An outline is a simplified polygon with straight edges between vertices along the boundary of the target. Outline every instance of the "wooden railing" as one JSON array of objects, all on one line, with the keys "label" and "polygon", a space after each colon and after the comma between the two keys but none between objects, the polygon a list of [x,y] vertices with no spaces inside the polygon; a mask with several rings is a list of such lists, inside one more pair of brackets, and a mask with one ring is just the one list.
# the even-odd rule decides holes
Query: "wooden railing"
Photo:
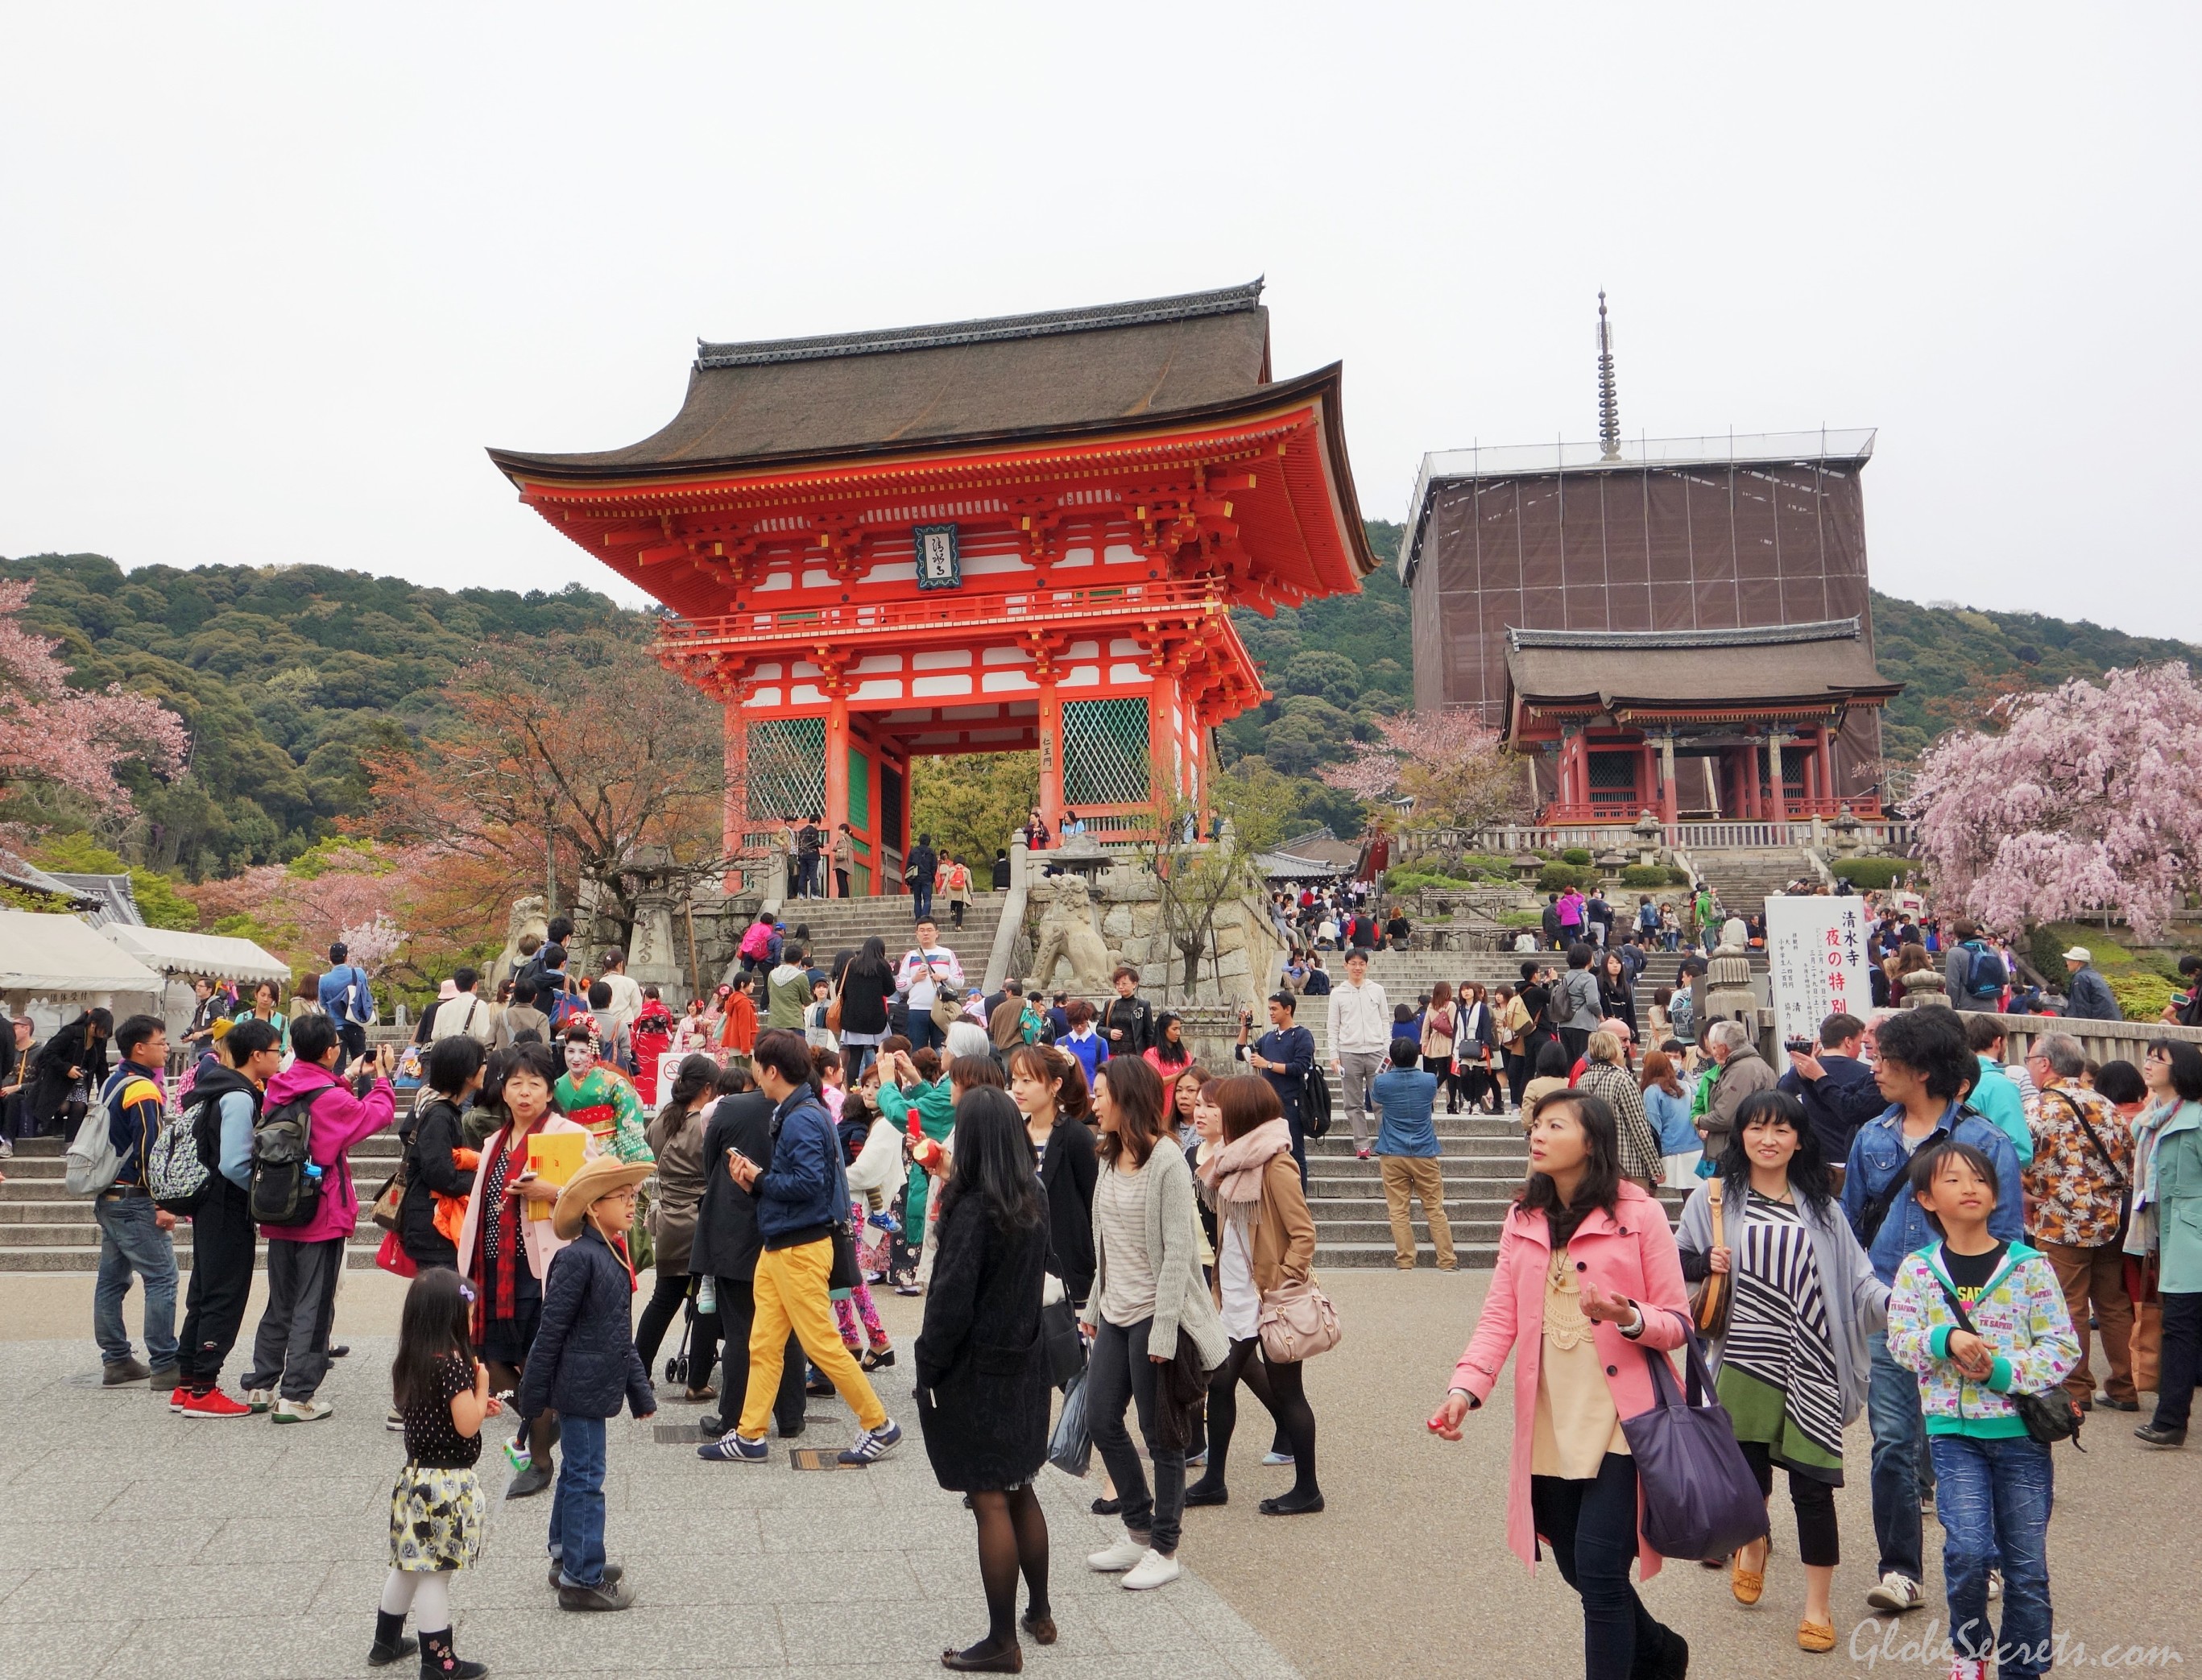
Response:
[{"label": "wooden railing", "polygon": [[663,657],[694,651],[838,642],[848,638],[1060,624],[1088,630],[1116,622],[1136,622],[1161,615],[1176,618],[1227,609],[1222,598],[1204,581],[1167,580],[1075,588],[1035,588],[1000,594],[944,594],[932,598],[742,610],[716,616],[663,621],[659,627],[656,648]]},{"label": "wooden railing", "polygon": [[[1500,854],[1561,851],[1573,847],[1634,853],[1644,842],[1634,825],[1500,824],[1481,828],[1438,828],[1404,830],[1395,837],[1395,848],[1402,857],[1454,851]],[[1781,822],[1686,822],[1663,825],[1658,845],[1678,851],[1836,849],[1839,823],[1824,816]],[[1857,830],[1859,839],[1897,856],[1907,853],[1916,839],[1916,825],[1907,821],[1861,817]]]}]

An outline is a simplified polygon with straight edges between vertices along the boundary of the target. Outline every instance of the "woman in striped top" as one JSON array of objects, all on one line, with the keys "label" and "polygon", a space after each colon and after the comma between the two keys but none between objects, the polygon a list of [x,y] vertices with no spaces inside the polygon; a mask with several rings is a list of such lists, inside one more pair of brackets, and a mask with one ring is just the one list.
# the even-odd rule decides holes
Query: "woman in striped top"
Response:
[{"label": "woman in striped top", "polygon": [[[1716,1177],[1698,1188],[1685,1208],[1676,1237],[1686,1280],[1725,1274],[1734,1291],[1726,1332],[1710,1341],[1718,1395],[1763,1490],[1770,1496],[1774,1465],[1787,1469],[1806,1580],[1805,1608],[1797,1642],[1805,1651],[1829,1652],[1836,1642],[1830,1603],[1833,1573],[1839,1559],[1834,1489],[1843,1483],[1842,1431],[1863,1405],[1870,1365],[1867,1335],[1885,1327],[1888,1296],[1833,1196],[1828,1167],[1799,1100],[1769,1090],[1751,1094],[1741,1103]],[[1763,1540],[1738,1551],[1732,1562],[1732,1593],[1740,1603],[1755,1605],[1763,1593],[1769,1542]],[[1721,1196],[1722,1235],[1713,1239],[1711,1201]]]}]

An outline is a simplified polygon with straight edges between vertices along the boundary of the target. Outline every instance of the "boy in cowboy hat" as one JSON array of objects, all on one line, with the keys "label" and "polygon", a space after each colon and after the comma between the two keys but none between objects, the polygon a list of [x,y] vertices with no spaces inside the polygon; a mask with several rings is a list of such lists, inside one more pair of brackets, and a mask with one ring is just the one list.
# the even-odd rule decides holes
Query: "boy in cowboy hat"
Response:
[{"label": "boy in cowboy hat", "polygon": [[560,1417],[564,1450],[550,1516],[550,1580],[562,1610],[621,1612],[634,1601],[619,1566],[605,1565],[603,1483],[608,1423],[626,1400],[638,1420],[656,1412],[655,1394],[632,1341],[631,1302],[637,1286],[624,1239],[634,1217],[637,1187],[655,1170],[649,1162],[623,1163],[608,1153],[584,1162],[557,1197],[552,1217],[555,1234],[571,1245],[557,1253],[544,1285],[541,1315],[516,1401],[521,1417],[553,1410]]}]

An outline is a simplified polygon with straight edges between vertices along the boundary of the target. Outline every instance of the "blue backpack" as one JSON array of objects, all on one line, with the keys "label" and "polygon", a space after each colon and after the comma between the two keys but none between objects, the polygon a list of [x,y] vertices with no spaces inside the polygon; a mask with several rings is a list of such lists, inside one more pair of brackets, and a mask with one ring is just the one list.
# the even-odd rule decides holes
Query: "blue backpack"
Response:
[{"label": "blue backpack", "polygon": [[1981,940],[1966,941],[1965,948],[1969,954],[1965,978],[1967,995],[1976,999],[1999,996],[2009,981],[2008,972],[2001,958]]}]

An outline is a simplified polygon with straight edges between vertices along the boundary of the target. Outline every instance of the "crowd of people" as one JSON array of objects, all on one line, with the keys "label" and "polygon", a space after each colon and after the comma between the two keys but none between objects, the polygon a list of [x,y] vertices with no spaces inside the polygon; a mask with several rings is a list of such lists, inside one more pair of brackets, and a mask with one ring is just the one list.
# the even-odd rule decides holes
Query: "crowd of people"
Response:
[{"label": "crowd of people", "polygon": [[[1502,1229],[1497,1276],[1433,1432],[1457,1439],[1513,1358],[1516,1406],[1507,1535],[1526,1559],[1543,1542],[1583,1603],[1587,1674],[1681,1674],[1687,1642],[1649,1617],[1629,1580],[1661,1563],[1634,1524],[1659,1490],[1632,1454],[1625,1426],[1652,1407],[1652,1367],[1697,1332],[1745,1468],[1764,1501],[1786,1472],[1805,1590],[1799,1647],[1832,1649],[1845,1425],[1866,1415],[1875,1551],[1866,1602],[1893,1615],[1925,1604],[1922,1509],[1939,1513],[1957,1673],[2040,1673],[2052,1630],[2045,1536],[2052,1472],[2035,1399],[2072,1418],[2157,1405],[2139,1440],[2182,1447],[2202,1353],[2202,1049],[2170,1038],[2099,1065],[2052,1028],[2008,1064],[2000,1012],[1979,1005],[1978,930],[1875,917],[1876,947],[1940,950],[1935,977],[1863,1018],[1836,1013],[1777,1070],[1742,1023],[1703,1017],[1701,959],[1639,1004],[1649,927],[1522,961],[1518,986],[1464,982],[1393,1005],[1368,970],[1384,932],[1349,925],[1334,985],[1279,987],[1261,1034],[1243,1020],[1233,1072],[1209,1070],[1126,965],[1101,1005],[1012,982],[985,995],[924,912],[898,959],[879,937],[821,962],[803,926],[761,914],[727,981],[676,1014],[609,949],[580,975],[560,922],[489,999],[462,969],[399,1046],[364,1044],[370,982],[342,949],[294,995],[201,985],[173,1100],[163,1023],[87,1011],[40,1051],[16,1035],[11,1095],[81,1093],[109,1122],[93,1329],[109,1384],[150,1381],[185,1418],[322,1419],[345,1246],[367,1201],[386,1228],[381,1264],[410,1276],[388,1425],[406,1437],[372,1659],[420,1654],[424,1674],[477,1674],[451,1642],[450,1577],[478,1557],[488,1507],[475,1469],[491,1424],[509,1421],[507,1500],[549,1493],[549,1585],[564,1610],[623,1610],[635,1590],[604,1552],[607,1419],[692,1405],[704,1464],[756,1464],[805,1430],[805,1395],[838,1395],[854,1417],[844,1464],[872,1464],[903,1441],[871,1377],[907,1358],[932,1468],[973,1512],[987,1632],[941,1659],[951,1670],[1017,1671],[1020,1636],[1051,1642],[1046,1524],[1032,1488],[1041,1464],[1098,1455],[1120,1538],[1086,1560],[1138,1591],[1175,1580],[1192,1512],[1226,1503],[1242,1386],[1271,1419],[1265,1465],[1292,1474],[1263,1515],[1320,1513],[1316,1423],[1301,1366],[1328,1342],[1271,1334],[1315,1290],[1303,1105],[1325,1070],[1298,1008],[1316,995],[1356,1154],[1379,1159],[1398,1265],[1415,1264],[1414,1204],[1451,1270],[1436,1113],[1519,1111],[1530,1167]],[[1775,1551],[1765,1529],[1716,1559],[1739,1604],[1758,1601]],[[395,1126],[403,1165],[378,1195],[354,1186],[350,1158],[362,1140]],[[233,1398],[221,1388],[263,1243],[269,1295]],[[895,1347],[873,1292],[923,1299],[916,1346]],[[180,1336],[170,1230],[188,1217],[193,1263]],[[143,1286],[144,1359],[135,1358],[121,1310]],[[1657,1192],[1687,1193],[1670,1223]]]}]

